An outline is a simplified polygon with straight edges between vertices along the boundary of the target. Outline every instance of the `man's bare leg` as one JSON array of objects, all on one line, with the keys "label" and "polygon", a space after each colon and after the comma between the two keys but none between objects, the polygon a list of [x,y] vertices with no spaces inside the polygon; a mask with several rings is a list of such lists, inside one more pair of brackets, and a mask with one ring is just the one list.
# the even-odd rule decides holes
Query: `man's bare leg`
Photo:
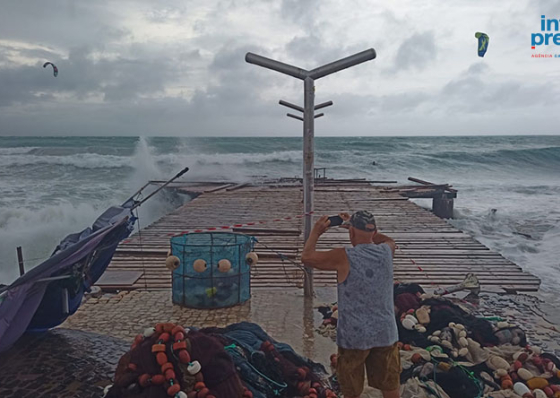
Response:
[{"label": "man's bare leg", "polygon": [[386,391],[382,391],[383,398],[400,398],[400,389],[394,389],[396,390]]}]

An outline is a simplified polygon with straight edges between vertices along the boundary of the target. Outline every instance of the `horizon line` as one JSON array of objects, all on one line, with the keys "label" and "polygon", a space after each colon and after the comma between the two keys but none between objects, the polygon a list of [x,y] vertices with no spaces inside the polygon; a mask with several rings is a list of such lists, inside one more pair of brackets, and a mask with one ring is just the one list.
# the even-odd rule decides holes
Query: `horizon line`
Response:
[{"label": "horizon line", "polygon": [[[133,138],[147,137],[148,138],[303,138],[302,136],[292,135],[192,135],[185,136],[183,135],[24,135],[20,136],[14,135],[0,135],[0,138],[77,138],[107,138],[111,137],[126,138],[128,137]],[[451,137],[453,138],[468,137],[549,137],[560,136],[560,133],[556,134],[469,134],[447,135],[359,135],[315,135],[314,138],[372,138],[376,137],[385,138],[414,138],[437,137]]]}]

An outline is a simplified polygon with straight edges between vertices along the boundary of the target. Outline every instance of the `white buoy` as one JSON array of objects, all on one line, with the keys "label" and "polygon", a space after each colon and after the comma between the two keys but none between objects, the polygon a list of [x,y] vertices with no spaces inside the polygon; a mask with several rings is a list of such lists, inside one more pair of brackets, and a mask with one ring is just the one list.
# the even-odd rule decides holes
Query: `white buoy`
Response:
[{"label": "white buoy", "polygon": [[415,324],[419,323],[418,322],[417,318],[410,314],[409,314],[405,316],[405,319],[409,319]]},{"label": "white buoy", "polygon": [[408,330],[413,330],[416,323],[409,318],[404,318],[402,322],[403,327]]},{"label": "white buoy", "polygon": [[166,266],[170,271],[174,271],[175,270],[179,267],[180,263],[180,259],[176,256],[168,256],[166,260]]},{"label": "white buoy", "polygon": [[146,339],[147,338],[152,336],[156,331],[154,327],[149,327],[145,329],[144,328],[143,335]]},{"label": "white buoy", "polygon": [[253,252],[251,252],[246,255],[246,261],[248,265],[252,266],[257,264],[258,262],[258,257],[257,253]]},{"label": "white buoy", "polygon": [[189,374],[194,375],[201,371],[201,366],[199,362],[198,361],[194,361],[188,364],[187,370]]},{"label": "white buoy", "polygon": [[223,273],[226,273],[230,271],[232,267],[232,265],[230,261],[226,259],[223,259],[218,262],[218,270]]},{"label": "white buoy", "polygon": [[207,264],[205,260],[201,259],[198,259],[193,262],[193,267],[196,272],[201,273],[207,270]]},{"label": "white buoy", "polygon": [[521,396],[524,396],[524,394],[530,393],[530,390],[524,383],[518,382],[514,384],[513,388],[516,393]]},{"label": "white buoy", "polygon": [[109,391],[112,386],[112,384],[110,385],[108,385],[104,388],[103,393],[103,397],[105,397],[107,395]]}]

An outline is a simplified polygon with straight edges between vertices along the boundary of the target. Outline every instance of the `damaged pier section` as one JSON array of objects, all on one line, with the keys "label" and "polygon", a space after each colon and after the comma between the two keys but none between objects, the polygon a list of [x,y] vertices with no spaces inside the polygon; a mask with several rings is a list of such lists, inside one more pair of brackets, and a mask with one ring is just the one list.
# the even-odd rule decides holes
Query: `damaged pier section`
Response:
[{"label": "damaged pier section", "polygon": [[[257,237],[256,251],[261,259],[252,271],[252,287],[255,295],[259,289],[303,287],[303,271],[292,263],[298,263],[304,245],[302,218],[298,218],[303,212],[301,179],[281,179],[258,184],[194,183],[176,183],[172,188],[197,197],[151,225],[121,244],[103,278],[98,284],[103,290],[171,290],[171,273],[165,266],[170,236],[184,232],[231,226],[221,231],[243,233]],[[413,178],[421,185],[398,186],[363,180],[337,180],[317,178],[314,193],[314,218],[323,214],[332,215],[342,211],[353,212],[364,208],[374,213],[381,232],[390,236],[397,242],[398,248],[394,260],[394,276],[397,281],[418,283],[428,289],[453,285],[461,282],[467,273],[476,274],[484,290],[496,292],[515,292],[538,291],[540,280],[442,219],[451,217],[457,191],[447,184],[434,184]],[[332,228],[319,240],[318,249],[328,249],[349,244],[348,235],[344,229]],[[336,286],[335,272],[315,270],[313,274],[315,287]],[[409,198],[433,198],[433,212],[412,202]]]}]

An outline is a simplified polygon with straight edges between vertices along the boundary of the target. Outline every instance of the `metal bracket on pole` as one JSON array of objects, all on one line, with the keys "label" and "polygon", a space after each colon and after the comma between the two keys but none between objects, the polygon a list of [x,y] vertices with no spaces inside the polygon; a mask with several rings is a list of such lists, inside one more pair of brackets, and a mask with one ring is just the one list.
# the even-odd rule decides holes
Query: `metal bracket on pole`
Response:
[{"label": "metal bracket on pole", "polygon": [[318,110],[326,107],[331,106],[333,105],[333,101],[329,101],[322,103],[315,106],[314,109],[314,110]]},{"label": "metal bracket on pole", "polygon": [[[290,113],[285,114],[289,117],[302,121],[305,119],[300,116],[295,115]],[[324,116],[324,113],[320,113],[316,115],[314,115],[315,120],[316,119],[320,117]]]},{"label": "metal bracket on pole", "polygon": [[[305,109],[301,107],[283,100],[279,100],[279,104],[295,110],[297,110],[303,113]],[[333,105],[333,101],[328,101],[314,106],[314,110],[316,110],[324,108]]]},{"label": "metal bracket on pole", "polygon": [[[304,81],[304,108],[281,100],[280,104],[299,111],[303,113],[304,152],[303,157],[303,181],[304,211],[306,215],[304,219],[304,239],[307,240],[311,230],[311,213],[313,209],[314,161],[314,110],[332,105],[332,101],[314,106],[314,84],[315,80],[367,61],[374,59],[376,54],[372,48],[353,55],[319,67],[310,71],[248,52],[245,57],[246,62],[282,73]],[[306,267],[304,277],[304,296],[309,297],[313,296],[313,269]],[[297,115],[287,114],[291,117],[301,120]]]},{"label": "metal bracket on pole", "polygon": [[289,113],[285,114],[289,117],[302,121],[304,121],[303,117],[299,116]]},{"label": "metal bracket on pole", "polygon": [[305,109],[299,106],[280,99],[279,104],[295,110],[299,111],[303,113]]}]

